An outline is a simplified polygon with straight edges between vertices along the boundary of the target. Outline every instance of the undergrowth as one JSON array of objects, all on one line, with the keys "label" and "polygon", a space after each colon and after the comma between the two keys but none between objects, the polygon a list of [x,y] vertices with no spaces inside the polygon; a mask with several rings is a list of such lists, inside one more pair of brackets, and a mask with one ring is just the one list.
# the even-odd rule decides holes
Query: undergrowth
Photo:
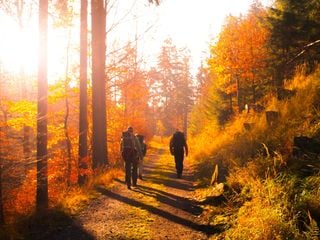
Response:
[{"label": "undergrowth", "polygon": [[[219,175],[225,175],[225,179],[218,178],[218,182],[223,182],[225,186],[224,196],[227,201],[222,205],[212,208],[210,222],[213,226],[218,216],[222,216],[222,212],[227,209],[233,215],[226,218],[224,223],[227,228],[223,233],[211,236],[212,239],[319,239],[320,235],[319,227],[320,221],[320,205],[318,200],[320,196],[320,177],[315,168],[313,174],[306,176],[301,173],[301,169],[311,158],[301,159],[292,155],[293,145],[293,137],[298,136],[308,136],[319,140],[320,134],[320,106],[319,102],[320,94],[320,70],[309,76],[305,76],[302,69],[293,79],[284,83],[287,89],[294,90],[296,94],[292,97],[281,101],[271,94],[262,99],[266,111],[276,111],[280,114],[278,121],[271,127],[266,121],[265,112],[260,113],[252,112],[239,114],[223,127],[217,128],[216,123],[208,124],[206,129],[189,138],[189,143],[192,147],[191,155],[196,169],[199,183],[210,187],[211,177],[217,165],[219,170]],[[244,129],[246,122],[251,128]],[[312,161],[319,161],[318,157]]]},{"label": "undergrowth", "polygon": [[[39,214],[34,211],[27,215],[18,216],[16,222],[2,226],[0,230],[0,239],[45,239],[49,237],[51,232],[58,230],[68,225],[74,225],[73,216],[85,208],[92,199],[96,198],[101,194],[95,189],[98,187],[112,188],[113,184],[113,179],[122,175],[122,170],[118,169],[109,169],[98,174],[87,182],[83,187],[73,186],[63,192],[56,203],[48,209],[46,213]],[[76,231],[82,231],[80,228]]]}]

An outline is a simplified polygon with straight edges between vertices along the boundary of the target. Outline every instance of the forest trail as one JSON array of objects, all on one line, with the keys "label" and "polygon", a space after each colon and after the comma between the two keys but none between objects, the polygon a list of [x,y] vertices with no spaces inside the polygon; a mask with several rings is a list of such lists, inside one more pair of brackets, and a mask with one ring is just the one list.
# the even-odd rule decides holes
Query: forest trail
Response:
[{"label": "forest trail", "polygon": [[88,207],[84,210],[75,218],[77,229],[73,226],[66,228],[57,235],[49,237],[51,239],[162,239],[208,239],[210,235],[215,233],[215,229],[211,226],[208,226],[200,216],[203,210],[200,204],[197,204],[192,198],[194,188],[193,183],[192,171],[186,159],[185,167],[182,179],[177,179],[175,170],[173,157],[168,154],[164,149],[151,149],[147,155],[145,161],[145,172],[143,180],[138,180],[138,187],[128,190],[124,181],[124,176],[120,179],[115,179],[113,189],[99,188],[98,190],[102,195],[90,203]]}]

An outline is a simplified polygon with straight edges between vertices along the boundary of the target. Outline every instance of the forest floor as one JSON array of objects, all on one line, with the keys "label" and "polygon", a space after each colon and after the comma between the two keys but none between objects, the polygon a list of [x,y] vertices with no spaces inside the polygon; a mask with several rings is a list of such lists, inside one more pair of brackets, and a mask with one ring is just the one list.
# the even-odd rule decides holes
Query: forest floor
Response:
[{"label": "forest floor", "polygon": [[217,227],[209,225],[208,220],[204,213],[204,205],[194,199],[194,192],[195,188],[192,169],[186,158],[183,175],[180,180],[176,176],[174,162],[173,158],[164,149],[150,149],[145,159],[143,180],[138,180],[138,186],[131,189],[127,189],[124,179],[124,175],[115,180],[111,188],[100,187],[96,190],[100,193],[100,196],[92,201],[84,210],[77,215],[65,226],[56,231],[50,233],[45,239],[65,240],[94,239],[207,239],[214,235],[219,233],[221,229]]}]

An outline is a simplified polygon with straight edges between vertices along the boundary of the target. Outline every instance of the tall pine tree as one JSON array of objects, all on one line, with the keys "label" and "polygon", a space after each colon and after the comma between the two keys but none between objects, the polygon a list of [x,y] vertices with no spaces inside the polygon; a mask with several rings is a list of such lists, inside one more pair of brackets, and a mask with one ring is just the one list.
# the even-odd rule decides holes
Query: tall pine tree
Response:
[{"label": "tall pine tree", "polygon": [[47,57],[48,31],[48,0],[39,0],[39,55],[38,78],[38,104],[37,127],[37,184],[36,201],[36,205],[38,212],[44,212],[48,207],[48,166],[47,159],[48,161],[47,150],[47,95],[48,90],[47,75],[47,66],[48,62]]},{"label": "tall pine tree", "polygon": [[106,19],[105,0],[91,0],[92,28],[92,115],[93,122],[92,143],[92,161],[94,169],[105,166],[108,162],[107,149],[106,114],[106,90],[105,65],[106,43]]}]

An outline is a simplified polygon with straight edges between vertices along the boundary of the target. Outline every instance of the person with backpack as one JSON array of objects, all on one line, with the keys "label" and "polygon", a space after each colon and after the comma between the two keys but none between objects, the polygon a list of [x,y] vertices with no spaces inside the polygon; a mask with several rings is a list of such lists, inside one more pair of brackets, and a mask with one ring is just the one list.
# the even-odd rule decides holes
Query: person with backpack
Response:
[{"label": "person with backpack", "polygon": [[169,144],[170,149],[170,153],[174,156],[175,164],[177,175],[178,178],[181,178],[183,170],[184,153],[187,157],[188,155],[188,147],[186,139],[184,133],[178,130],[176,130],[176,131],[173,135],[170,140],[170,146]]},{"label": "person with backpack", "polygon": [[143,176],[142,178],[143,172],[143,158],[145,157],[147,150],[147,146],[144,140],[144,136],[139,134],[136,134],[136,136],[139,141],[142,153],[142,157],[139,162],[138,165],[138,175],[140,180],[143,180]]},{"label": "person with backpack", "polygon": [[135,136],[133,133],[133,129],[132,127],[128,127],[127,131],[123,132],[122,134],[120,146],[121,155],[124,160],[125,164],[125,179],[127,186],[128,189],[131,189],[131,184],[132,182],[132,186],[136,187],[137,185],[137,169],[139,160],[143,157],[139,141]]}]

